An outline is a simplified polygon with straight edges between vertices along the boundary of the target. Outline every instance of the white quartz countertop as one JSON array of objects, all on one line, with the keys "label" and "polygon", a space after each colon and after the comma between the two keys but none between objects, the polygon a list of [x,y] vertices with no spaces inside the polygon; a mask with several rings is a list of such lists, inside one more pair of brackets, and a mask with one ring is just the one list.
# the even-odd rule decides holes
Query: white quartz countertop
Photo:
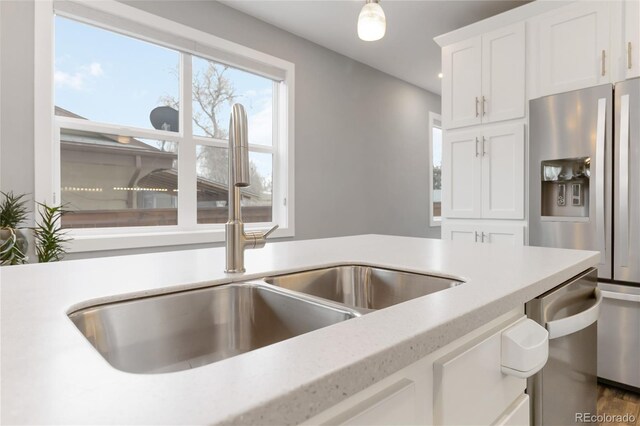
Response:
[{"label": "white quartz countertop", "polygon": [[[8,424],[204,424],[222,423],[293,424],[303,421],[493,319],[597,264],[598,252],[527,247],[516,247],[377,235],[358,236],[289,242],[270,243],[263,249],[246,251],[246,274],[224,275],[224,248],[218,248],[115,257],[0,268],[1,336],[1,423]],[[92,303],[171,291],[344,263],[360,263],[460,278],[464,284],[192,370],[163,374],[131,374],[114,369],[99,355],[67,317],[69,311]]]}]

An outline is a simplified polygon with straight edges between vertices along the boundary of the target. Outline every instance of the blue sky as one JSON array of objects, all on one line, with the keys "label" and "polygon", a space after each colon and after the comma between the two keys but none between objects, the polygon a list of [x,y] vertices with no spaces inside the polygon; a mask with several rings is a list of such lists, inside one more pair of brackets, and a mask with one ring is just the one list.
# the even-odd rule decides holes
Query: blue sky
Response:
[{"label": "blue sky", "polygon": [[[180,58],[179,52],[60,17],[56,17],[55,66],[55,101],[56,105],[93,121],[152,129],[148,113],[161,104],[161,96],[179,97],[179,80],[177,74]],[[249,127],[250,143],[271,145],[272,101],[272,80],[231,68],[226,74],[232,81],[238,97],[236,101],[244,105],[249,116]],[[263,156],[255,160],[261,174],[271,174],[271,163]],[[220,112],[220,126],[228,126],[229,107],[225,106]],[[207,68],[207,61],[194,57],[193,64],[194,72]],[[194,127],[194,134],[203,135]]]}]

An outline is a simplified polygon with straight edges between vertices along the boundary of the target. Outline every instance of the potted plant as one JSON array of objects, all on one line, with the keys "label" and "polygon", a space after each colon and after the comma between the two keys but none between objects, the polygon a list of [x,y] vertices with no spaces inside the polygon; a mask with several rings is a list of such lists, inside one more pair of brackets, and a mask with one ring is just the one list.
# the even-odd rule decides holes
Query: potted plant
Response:
[{"label": "potted plant", "polygon": [[17,196],[12,192],[5,193],[1,191],[2,199],[0,203],[0,265],[14,265],[26,263],[27,259],[27,249],[28,245],[26,236],[18,227],[27,219],[27,209],[26,205],[27,201],[24,194]]},{"label": "potted plant", "polygon": [[39,220],[36,221],[36,225],[33,230],[35,239],[36,254],[40,263],[57,261],[61,260],[66,253],[64,244],[71,239],[66,237],[64,231],[60,228],[58,223],[65,211],[63,206],[49,206],[45,203],[37,203],[39,207]]}]

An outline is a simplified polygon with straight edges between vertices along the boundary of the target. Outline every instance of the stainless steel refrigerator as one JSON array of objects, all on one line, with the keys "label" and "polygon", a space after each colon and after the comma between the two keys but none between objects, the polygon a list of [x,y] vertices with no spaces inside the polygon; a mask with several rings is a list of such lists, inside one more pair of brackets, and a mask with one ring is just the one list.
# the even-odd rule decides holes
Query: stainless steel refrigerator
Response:
[{"label": "stainless steel refrigerator", "polygon": [[[598,298],[601,302],[598,324],[598,347],[597,374],[602,379],[633,388],[640,388],[640,79],[633,79],[613,85],[609,84],[545,97],[530,101],[529,228],[529,244],[539,246],[595,250],[601,253],[598,269]],[[583,342],[582,352],[596,342]],[[575,354],[568,353],[561,356],[572,358]],[[581,371],[581,375],[590,375],[589,371]],[[595,358],[592,362],[595,376]],[[566,349],[576,351],[575,347]]]}]

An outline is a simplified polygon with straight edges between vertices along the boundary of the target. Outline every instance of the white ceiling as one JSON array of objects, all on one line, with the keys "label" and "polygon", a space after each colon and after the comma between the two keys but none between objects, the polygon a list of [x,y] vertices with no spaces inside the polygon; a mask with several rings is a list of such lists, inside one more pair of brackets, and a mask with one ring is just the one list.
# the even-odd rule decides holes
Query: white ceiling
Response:
[{"label": "white ceiling", "polygon": [[526,3],[526,0],[381,0],[387,18],[387,33],[383,39],[375,42],[363,42],[357,36],[356,29],[357,17],[365,0],[221,0],[224,4],[330,49],[430,91],[440,94],[441,90],[438,74],[441,69],[440,49],[433,40],[435,36],[454,30]]}]

